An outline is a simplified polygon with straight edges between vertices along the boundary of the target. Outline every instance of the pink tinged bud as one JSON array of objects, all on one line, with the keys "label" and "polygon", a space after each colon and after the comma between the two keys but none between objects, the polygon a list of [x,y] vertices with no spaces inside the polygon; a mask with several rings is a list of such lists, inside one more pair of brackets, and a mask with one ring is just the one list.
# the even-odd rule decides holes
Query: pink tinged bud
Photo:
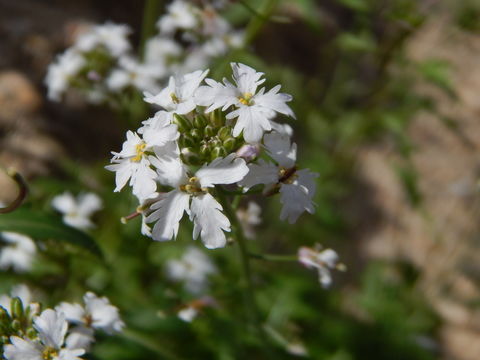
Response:
[{"label": "pink tinged bud", "polygon": [[245,144],[237,150],[236,155],[241,158],[245,159],[248,162],[253,160],[258,156],[260,152],[260,148],[259,145],[253,144]]},{"label": "pink tinged bud", "polygon": [[100,81],[102,79],[101,75],[97,72],[93,70],[90,70],[87,74],[87,78],[92,81]]}]

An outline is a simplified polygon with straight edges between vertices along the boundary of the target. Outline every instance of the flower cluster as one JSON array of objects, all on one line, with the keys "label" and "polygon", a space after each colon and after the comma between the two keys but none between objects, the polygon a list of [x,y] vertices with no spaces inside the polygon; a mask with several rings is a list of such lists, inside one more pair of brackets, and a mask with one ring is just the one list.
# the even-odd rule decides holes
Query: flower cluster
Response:
[{"label": "flower cluster", "polygon": [[41,311],[41,304],[31,301],[31,294],[26,286],[18,286],[12,290],[12,297],[4,295],[0,297],[0,339],[4,358],[8,360],[81,360],[80,356],[89,351],[91,345],[94,341],[94,330],[100,329],[110,334],[121,331],[124,325],[120,319],[117,308],[111,305],[107,298],[98,298],[95,294],[88,292],[84,298],[86,304],[85,309],[77,304],[62,303],[54,309],[48,309]]},{"label": "flower cluster", "polygon": [[141,204],[139,208],[146,223],[154,223],[151,235],[154,240],[165,241],[176,237],[181,219],[186,212],[194,225],[193,238],[201,238],[207,248],[218,248],[226,245],[225,232],[230,232],[230,221],[224,214],[217,196],[238,191],[248,194],[250,187],[263,184],[263,194],[268,195],[280,194],[282,206],[281,218],[293,224],[304,211],[314,213],[315,174],[306,169],[300,170],[296,163],[296,144],[291,142],[292,128],[272,121],[278,113],[293,117],[293,112],[287,104],[293,97],[279,92],[279,85],[267,91],[259,86],[265,82],[263,74],[244,64],[232,63],[233,83],[225,79],[221,82],[206,78],[208,71],[199,71],[170,77],[168,86],[156,94],[145,93],[145,101],[162,108],[153,117],[145,121],[136,132],[129,131],[121,151],[113,153],[112,164],[106,168],[116,172],[116,191],[120,191],[128,182]]},{"label": "flower cluster", "polygon": [[128,37],[131,32],[129,26],[110,23],[94,26],[79,36],[73,45],[57,58],[56,62],[50,65],[45,81],[48,88],[48,97],[52,100],[58,101],[69,88],[74,88],[83,92],[88,100],[94,103],[108,101],[114,104],[119,102],[117,94],[133,89],[144,91],[156,92],[171,74],[188,72],[195,68],[207,67],[212,58],[223,55],[231,48],[241,46],[243,41],[243,33],[234,31],[231,27],[217,12],[214,7],[207,5],[200,7],[184,0],[177,0],[168,5],[166,14],[159,18],[157,25],[159,33],[147,41],[142,59],[134,55]]},{"label": "flower cluster", "polygon": [[331,270],[336,269],[344,272],[346,269],[345,265],[339,262],[338,254],[333,249],[322,249],[322,245],[316,244],[314,248],[303,246],[298,249],[298,259],[301,264],[308,268],[315,269],[318,271],[319,281],[323,288],[327,288],[332,284]]}]

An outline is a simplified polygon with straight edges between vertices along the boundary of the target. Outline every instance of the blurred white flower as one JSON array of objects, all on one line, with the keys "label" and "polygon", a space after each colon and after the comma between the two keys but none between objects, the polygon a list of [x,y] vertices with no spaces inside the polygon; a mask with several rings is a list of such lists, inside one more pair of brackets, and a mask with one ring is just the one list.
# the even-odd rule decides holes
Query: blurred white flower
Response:
[{"label": "blurred white flower", "polygon": [[257,93],[258,86],[264,83],[263,74],[246,65],[238,63],[231,63],[235,85],[226,79],[223,80],[223,84],[210,79],[205,80],[208,86],[201,86],[196,93],[196,100],[199,105],[208,106],[207,113],[221,107],[224,112],[233,105],[235,109],[227,114],[226,119],[237,119],[233,130],[233,134],[236,138],[243,132],[244,139],[248,142],[259,142],[262,138],[264,132],[272,130],[272,126],[270,122],[277,113],[281,113],[294,118],[294,113],[286,103],[293,99],[290,95],[282,93],[277,93],[280,89],[280,84],[265,93],[265,88],[261,88]]},{"label": "blurred white flower", "polygon": [[181,258],[169,260],[166,264],[166,274],[171,280],[184,283],[184,287],[188,292],[196,294],[203,292],[206,288],[208,284],[208,277],[218,271],[210,259],[199,249],[193,246],[188,246]]},{"label": "blurred white flower", "polygon": [[127,36],[131,33],[131,29],[126,25],[122,24],[106,23],[107,24],[93,26],[89,31],[79,36],[74,46],[77,49],[83,52],[91,51],[100,46],[104,47],[113,57],[119,57],[129,51],[131,46]]},{"label": "blurred white flower", "polygon": [[318,175],[307,169],[298,170],[296,166],[296,144],[291,142],[289,136],[274,131],[264,136],[264,146],[268,154],[276,163],[276,164],[260,159],[257,164],[252,163],[248,165],[250,170],[248,174],[239,184],[244,187],[244,192],[253,186],[259,184],[265,184],[264,194],[279,186],[279,190],[281,197],[280,201],[283,205],[280,217],[283,220],[288,219],[289,223],[293,223],[297,221],[298,217],[305,211],[312,213],[314,212],[313,198],[316,188],[315,179]]},{"label": "blurred white flower", "polygon": [[165,37],[156,36],[149,39],[146,44],[145,53],[145,63],[154,66],[158,66],[163,68],[167,70],[171,67],[172,63],[176,62],[178,57],[182,55],[183,51],[182,47],[178,43],[172,39]]},{"label": "blurred white flower", "polygon": [[76,76],[79,71],[85,66],[86,62],[83,56],[74,49],[70,49],[58,56],[57,55],[56,61],[49,65],[45,80],[45,84],[48,89],[48,99],[55,101],[59,101],[62,95],[68,88],[72,79]]},{"label": "blurred white flower", "polygon": [[24,272],[30,270],[37,251],[36,246],[32,239],[29,237],[21,234],[9,232],[0,232],[0,269],[6,269],[11,267],[15,272]]},{"label": "blurred white flower", "polygon": [[38,303],[32,303],[32,294],[29,288],[24,284],[18,284],[13,287],[10,292],[10,295],[5,295],[7,294],[0,295],[0,306],[2,307],[10,313],[10,306],[12,298],[18,297],[22,302],[24,308],[30,307],[30,311],[32,315],[37,315],[39,308]]},{"label": "blurred white flower", "polygon": [[154,92],[159,90],[158,80],[165,75],[165,70],[160,67],[149,66],[149,65],[139,63],[135,58],[128,56],[122,56],[119,60],[118,65],[120,65],[111,72],[106,81],[107,86],[111,91],[116,92],[120,91],[131,85],[141,91],[147,91]]},{"label": "blurred white flower", "polygon": [[262,222],[260,215],[261,213],[261,208],[256,202],[250,201],[247,206],[247,208],[239,208],[236,212],[238,218],[242,227],[244,233],[247,238],[251,239],[255,238],[255,232],[254,227]]},{"label": "blurred white flower", "polygon": [[177,314],[178,317],[182,320],[186,322],[191,322],[196,318],[198,314],[198,310],[193,307],[184,307],[186,308],[182,308]]},{"label": "blurred white flower", "polygon": [[38,332],[39,341],[27,338],[25,339],[15,336],[10,337],[10,344],[4,346],[4,355],[7,360],[80,360],[79,356],[83,355],[85,351],[81,349],[64,348],[64,340],[68,329],[68,325],[63,314],[60,314],[51,309],[47,309],[39,316],[34,319],[33,327]]},{"label": "blurred white flower", "polygon": [[102,208],[102,201],[95,193],[81,193],[76,199],[69,191],[62,194],[55,196],[52,200],[52,207],[63,214],[63,221],[68,225],[80,229],[87,229],[95,227],[90,218],[94,213]]},{"label": "blurred white flower", "polygon": [[180,0],[176,0],[168,5],[166,14],[161,17],[157,23],[157,26],[162,34],[171,34],[178,30],[188,30],[193,29],[198,26],[198,15],[197,13],[198,9],[187,1]]},{"label": "blurred white flower", "polygon": [[338,254],[333,249],[327,249],[321,250],[321,247],[317,245],[316,248],[304,247],[300,247],[298,251],[298,258],[299,262],[308,268],[312,268],[317,269],[319,277],[319,281],[323,288],[328,288],[331,284],[332,280],[331,275],[331,270],[336,269],[341,271],[345,270],[345,266],[339,262]]}]

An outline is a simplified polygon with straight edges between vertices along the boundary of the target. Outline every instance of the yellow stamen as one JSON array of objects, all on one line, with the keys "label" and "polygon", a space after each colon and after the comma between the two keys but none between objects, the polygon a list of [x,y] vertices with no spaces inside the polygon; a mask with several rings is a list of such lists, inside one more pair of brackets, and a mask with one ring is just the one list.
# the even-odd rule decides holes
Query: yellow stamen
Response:
[{"label": "yellow stamen", "polygon": [[180,102],[179,98],[177,97],[175,93],[171,93],[170,96],[173,102],[177,104]]},{"label": "yellow stamen", "polygon": [[141,160],[145,153],[146,144],[143,142],[141,143],[136,145],[135,149],[136,153],[136,156],[131,159],[132,162],[138,162]]},{"label": "yellow stamen", "polygon": [[46,360],[50,360],[58,356],[58,351],[55,349],[51,347],[48,347],[44,349],[42,353],[42,359]]},{"label": "yellow stamen", "polygon": [[251,100],[253,96],[253,94],[251,93],[244,93],[243,96],[242,96],[238,98],[239,102],[243,104],[244,105],[249,105],[251,104]]}]

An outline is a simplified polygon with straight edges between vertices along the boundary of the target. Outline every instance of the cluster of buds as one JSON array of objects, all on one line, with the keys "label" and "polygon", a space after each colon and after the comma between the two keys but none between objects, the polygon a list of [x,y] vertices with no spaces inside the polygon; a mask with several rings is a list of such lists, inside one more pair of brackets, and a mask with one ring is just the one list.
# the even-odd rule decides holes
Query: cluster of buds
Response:
[{"label": "cluster of buds", "polygon": [[85,308],[78,304],[62,303],[54,309],[46,309],[42,311],[39,303],[31,302],[31,294],[27,286],[21,285],[12,290],[12,297],[4,295],[0,297],[0,342],[4,358],[8,360],[29,359],[56,360],[81,360],[81,356],[90,350],[91,344],[95,341],[94,336],[95,330],[102,330],[109,334],[121,331],[124,325],[119,316],[117,308],[111,304],[105,297],[101,298],[90,292],[85,295]]},{"label": "cluster of buds", "polygon": [[132,32],[128,26],[110,23],[94,26],[78,36],[73,45],[57,58],[56,62],[50,65],[45,81],[48,88],[48,95],[51,100],[58,101],[67,90],[71,88],[82,92],[88,101],[95,103],[107,102],[118,105],[121,101],[119,94],[130,94],[131,90],[157,92],[171,74],[188,72],[195,68],[206,67],[213,58],[223,55],[232,48],[241,46],[243,42],[243,34],[233,30],[228,22],[221,17],[213,6],[207,4],[201,7],[182,0],[175,0],[167,6],[167,11],[157,22],[159,33],[145,43],[145,52],[141,59],[134,54],[128,36]]}]

